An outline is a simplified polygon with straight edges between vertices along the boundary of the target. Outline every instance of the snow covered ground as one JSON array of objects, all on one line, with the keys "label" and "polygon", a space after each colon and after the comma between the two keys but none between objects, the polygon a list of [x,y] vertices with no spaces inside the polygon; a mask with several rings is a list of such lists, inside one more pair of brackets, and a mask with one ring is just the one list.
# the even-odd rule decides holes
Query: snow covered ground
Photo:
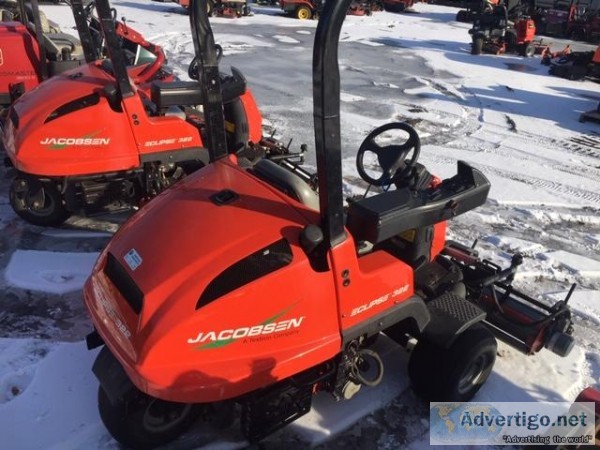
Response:
[{"label": "snow covered ground", "polygon": [[[549,302],[563,298],[572,283],[579,285],[571,301],[576,321],[577,348],[564,360],[546,351],[529,358],[501,344],[494,373],[475,399],[485,401],[572,400],[584,386],[599,383],[600,367],[600,125],[578,122],[579,113],[595,108],[600,100],[597,84],[550,77],[538,58],[526,59],[515,56],[470,56],[468,25],[452,21],[457,9],[418,3],[418,14],[397,15],[378,11],[371,17],[348,17],[341,35],[342,127],[346,193],[361,192],[363,187],[355,171],[354,155],[363,138],[374,127],[393,120],[409,120],[420,133],[424,145],[419,159],[432,171],[444,177],[454,174],[457,160],[464,160],[481,169],[493,184],[488,204],[451,222],[451,238],[468,243],[478,238],[482,255],[507,266],[512,253],[520,251],[526,258],[515,284],[527,292]],[[14,215],[8,203],[5,179],[0,194],[0,286],[4,294],[0,298],[0,433],[3,449],[118,449],[102,425],[96,407],[97,384],[90,370],[96,353],[86,351],[82,339],[91,327],[83,309],[79,290],[96,255],[123,218],[93,219],[75,218],[62,230],[46,230],[25,224]],[[293,149],[304,143],[313,148],[311,82],[312,44],[316,23],[286,18],[275,7],[256,7],[254,16],[235,19],[211,18],[217,42],[225,48],[222,67],[235,66],[243,71],[265,117],[267,126],[285,141],[294,138]],[[428,445],[427,409],[411,395],[404,370],[405,352],[383,341],[388,366],[384,383],[374,390],[365,389],[351,402],[335,404],[328,398],[317,398],[314,411],[267,441],[265,447],[319,445],[325,448],[422,448]],[[175,71],[184,78],[193,53],[188,18],[177,4],[137,0],[114,0],[112,4],[146,38],[163,46]],[[216,444],[197,428],[169,448],[237,448],[245,446],[238,434],[223,434]],[[44,5],[44,12],[69,32],[73,22],[66,6]]]}]

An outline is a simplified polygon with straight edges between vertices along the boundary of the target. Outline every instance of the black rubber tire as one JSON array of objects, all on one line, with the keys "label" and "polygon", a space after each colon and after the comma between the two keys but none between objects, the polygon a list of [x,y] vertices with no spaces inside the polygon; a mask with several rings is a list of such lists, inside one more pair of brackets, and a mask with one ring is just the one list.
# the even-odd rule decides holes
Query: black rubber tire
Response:
[{"label": "black rubber tire", "polygon": [[42,208],[33,208],[28,205],[28,198],[29,192],[23,190],[22,182],[27,183],[27,179],[17,175],[12,182],[9,191],[9,200],[12,207],[16,214],[26,221],[34,225],[43,226],[60,226],[70,215],[63,203],[62,197],[54,183],[48,181],[40,182],[44,191],[45,202]]},{"label": "black rubber tire", "polygon": [[524,46],[524,52],[523,56],[528,57],[533,57],[535,54],[535,48],[533,44],[531,43],[526,43]]},{"label": "black rubber tire", "polygon": [[312,18],[313,14],[310,8],[306,6],[302,5],[295,9],[295,16],[297,19],[304,20],[309,20]]},{"label": "black rubber tire", "polygon": [[516,31],[515,31],[511,29],[506,31],[506,34],[504,39],[506,47],[506,52],[508,53],[512,53],[516,51],[517,47],[517,38]]},{"label": "black rubber tire", "polygon": [[419,340],[412,352],[408,366],[408,372],[414,391],[422,398],[427,401],[469,401],[483,385],[492,371],[497,351],[497,343],[492,333],[482,325],[476,324],[466,330],[446,349],[439,347],[423,339]]},{"label": "black rubber tire", "polygon": [[482,53],[483,45],[483,38],[473,38],[471,50],[471,54],[474,55],[479,55]]},{"label": "black rubber tire", "polygon": [[[101,385],[98,391],[98,406],[101,420],[114,439],[126,447],[138,450],[154,448],[168,443],[174,440],[190,428],[201,412],[199,405],[173,403],[155,399],[135,389],[131,390],[119,404],[113,406]],[[177,418],[176,423],[162,430],[150,430],[147,425],[147,411],[152,407],[182,407],[181,416]]]},{"label": "black rubber tire", "polygon": [[468,14],[466,10],[459,10],[456,16],[456,21],[461,22],[468,22],[467,17]]}]

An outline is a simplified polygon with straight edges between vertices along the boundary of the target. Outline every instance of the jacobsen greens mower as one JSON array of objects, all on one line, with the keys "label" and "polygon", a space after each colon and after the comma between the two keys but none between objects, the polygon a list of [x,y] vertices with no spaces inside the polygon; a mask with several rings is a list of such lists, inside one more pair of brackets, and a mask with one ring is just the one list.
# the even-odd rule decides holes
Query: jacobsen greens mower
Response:
[{"label": "jacobsen greens mower", "polygon": [[[485,203],[490,185],[481,172],[461,161],[456,176],[440,181],[419,164],[420,138],[407,123],[388,123],[370,133],[357,151],[357,166],[360,176],[371,185],[386,187],[376,194],[352,200],[345,210],[342,187],[340,121],[340,85],[337,52],[339,33],[351,0],[327,1],[316,31],[313,61],[314,122],[317,163],[317,179],[264,158],[247,170],[237,164],[235,155],[228,156],[216,58],[209,51],[200,51],[202,74],[200,86],[207,118],[206,132],[211,163],[163,192],[125,223],[103,251],[84,287],[84,298],[96,330],[87,337],[89,348],[104,344],[92,369],[100,382],[98,399],[101,418],[113,437],[128,447],[143,448],[161,445],[183,433],[199,417],[223,425],[239,414],[242,433],[253,442],[309,412],[314,393],[323,391],[340,400],[349,399],[362,387],[379,384],[384,370],[381,358],[370,346],[381,331],[401,344],[412,348],[408,371],[415,391],[427,400],[467,401],[480,389],[493,368],[497,348],[495,335],[528,354],[545,347],[561,355],[568,354],[573,344],[571,317],[565,300],[550,307],[515,290],[511,283],[522,258],[516,255],[507,269],[478,258],[474,249],[444,240],[447,220]],[[191,18],[197,25],[194,45],[212,47],[213,38],[206,15],[205,1],[192,1]],[[367,161],[375,154],[383,172],[376,176]],[[390,143],[391,131],[397,140]]]},{"label": "jacobsen greens mower", "polygon": [[[15,2],[0,2],[1,19],[0,24],[0,107],[8,106],[27,90],[30,90],[49,77],[80,65],[85,59],[94,57],[89,52],[95,53],[88,40],[84,40],[84,46],[73,36],[62,32],[51,24],[39,9],[37,0],[19,0]],[[89,27],[86,20],[76,20],[79,35],[89,34]],[[80,0],[73,7],[75,17],[86,15]]]},{"label": "jacobsen greens mower", "polygon": [[[208,162],[205,125],[201,108],[202,98],[196,81],[173,81],[172,73],[163,71],[165,56],[161,48],[146,41],[124,23],[115,21],[107,0],[97,0],[96,5],[99,25],[108,55],[107,59],[92,61],[47,80],[34,91],[20,97],[10,108],[3,132],[3,142],[13,174],[9,201],[16,213],[30,223],[45,226],[61,225],[73,212],[98,213],[119,211],[140,205],[186,174]],[[227,146],[230,151],[246,151],[250,142],[258,144],[262,137],[262,117],[240,71],[232,69],[232,75],[221,74],[220,83],[223,89],[224,107],[227,123]],[[198,76],[194,60],[190,66],[190,77]]]}]

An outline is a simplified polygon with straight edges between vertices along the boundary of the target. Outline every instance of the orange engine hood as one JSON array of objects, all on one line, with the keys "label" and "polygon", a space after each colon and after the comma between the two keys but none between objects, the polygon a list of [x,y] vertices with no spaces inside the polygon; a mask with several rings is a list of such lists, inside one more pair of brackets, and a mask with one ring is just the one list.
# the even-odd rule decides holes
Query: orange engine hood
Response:
[{"label": "orange engine hood", "polygon": [[[337,307],[335,296],[332,272],[315,272],[299,244],[299,234],[306,224],[318,221],[318,215],[260,181],[228,160],[222,160],[196,172],[155,198],[124,225],[113,238],[101,256],[84,289],[85,302],[97,329],[136,385],[152,395],[176,401],[211,401],[235,396],[298,372],[302,367],[317,364],[335,355],[340,346]],[[235,264],[268,247],[285,239],[289,245],[290,259],[288,263],[238,287],[230,288],[206,301],[199,301],[211,283]],[[138,311],[128,299],[127,288],[118,288],[107,268],[116,264],[123,278],[138,296]],[[234,193],[231,203],[219,205],[214,195],[227,190]],[[246,332],[257,334],[253,337],[237,338]],[[222,385],[214,379],[228,380]]]},{"label": "orange engine hood", "polygon": [[12,106],[11,119],[3,133],[3,144],[12,163],[18,170],[31,174],[46,176],[64,176],[99,173],[132,169],[139,165],[138,153],[127,116],[124,112],[112,109],[106,97],[102,92],[107,85],[114,84],[114,77],[101,67],[101,61],[81,66],[50,78],[18,99]]}]

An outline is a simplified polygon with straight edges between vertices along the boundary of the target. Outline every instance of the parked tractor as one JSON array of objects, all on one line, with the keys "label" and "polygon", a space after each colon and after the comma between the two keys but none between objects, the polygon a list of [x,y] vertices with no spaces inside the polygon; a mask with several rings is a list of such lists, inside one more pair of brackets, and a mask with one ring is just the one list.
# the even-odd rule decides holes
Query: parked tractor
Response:
[{"label": "parked tractor", "polygon": [[[323,0],[280,0],[281,9],[289,16],[302,20],[319,19],[323,6]],[[380,6],[375,6],[376,2],[368,0],[364,1],[352,1],[347,11],[347,15],[354,15],[361,16],[365,15],[370,16],[374,10],[379,10]]]},{"label": "parked tractor", "polygon": [[461,22],[474,22],[478,18],[484,13],[492,10],[496,6],[500,5],[500,0],[467,0],[461,5],[464,9],[459,10],[456,16],[456,21]]},{"label": "parked tractor", "polygon": [[[247,4],[247,0],[207,0],[207,11],[209,16],[225,17],[234,18],[251,15],[251,9]],[[189,13],[190,4],[190,0],[174,0]]]},{"label": "parked tractor", "polygon": [[524,17],[520,18],[514,22],[509,21],[508,10],[504,5],[494,7],[491,12],[483,14],[475,21],[472,28],[469,32],[472,36],[472,43],[471,54],[478,55],[483,52],[496,54],[511,53],[517,53],[522,56],[529,57],[534,55],[535,51],[535,47],[533,41],[535,37],[536,29],[534,21],[528,17]]}]

